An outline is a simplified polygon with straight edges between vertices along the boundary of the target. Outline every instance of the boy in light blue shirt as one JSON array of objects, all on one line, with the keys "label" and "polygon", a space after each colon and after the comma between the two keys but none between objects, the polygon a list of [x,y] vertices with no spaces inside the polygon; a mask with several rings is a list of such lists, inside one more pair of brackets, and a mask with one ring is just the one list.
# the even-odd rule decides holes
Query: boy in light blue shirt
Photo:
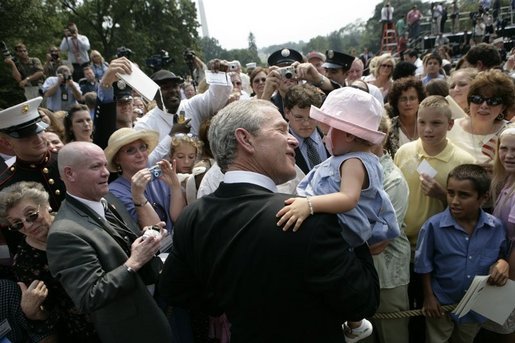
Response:
[{"label": "boy in light blue shirt", "polygon": [[448,209],[428,219],[420,230],[415,255],[415,272],[422,274],[424,294],[423,312],[426,317],[426,341],[431,342],[472,342],[485,318],[472,312],[459,319],[453,315],[447,315],[442,309],[441,305],[458,304],[476,275],[490,275],[488,283],[501,286],[507,282],[509,266],[505,259],[508,245],[505,228],[499,219],[483,211],[480,206],[487,200],[490,181],[486,170],[480,166],[472,164],[463,164],[453,169],[447,177],[447,195]]}]

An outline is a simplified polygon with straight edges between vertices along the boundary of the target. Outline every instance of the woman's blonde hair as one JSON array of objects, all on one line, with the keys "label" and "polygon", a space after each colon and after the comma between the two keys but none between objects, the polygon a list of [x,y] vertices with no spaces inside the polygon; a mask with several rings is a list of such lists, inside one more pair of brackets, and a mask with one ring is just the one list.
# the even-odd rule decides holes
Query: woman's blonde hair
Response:
[{"label": "woman's blonde hair", "polygon": [[176,133],[172,138],[170,148],[170,157],[174,154],[178,146],[182,144],[189,144],[193,146],[196,150],[197,159],[200,155],[201,157],[202,151],[203,143],[196,137],[190,133],[184,134],[186,133]]}]

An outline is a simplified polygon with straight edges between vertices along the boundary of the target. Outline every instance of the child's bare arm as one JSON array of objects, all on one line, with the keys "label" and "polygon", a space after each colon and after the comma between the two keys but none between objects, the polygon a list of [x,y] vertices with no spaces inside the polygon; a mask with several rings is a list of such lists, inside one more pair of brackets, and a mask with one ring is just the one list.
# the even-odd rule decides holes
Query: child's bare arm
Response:
[{"label": "child's bare arm", "polygon": [[341,165],[341,173],[342,177],[340,192],[304,198],[291,198],[285,201],[285,206],[277,213],[276,217],[281,217],[276,225],[281,226],[284,224],[283,231],[294,225],[294,232],[298,229],[304,220],[312,213],[332,213],[334,214],[348,211],[357,206],[365,177],[365,168],[359,159],[350,159]]},{"label": "child's bare arm", "polygon": [[500,259],[490,267],[490,276],[488,280],[488,283],[492,285],[503,286],[507,282],[509,275],[509,265],[507,261],[503,259]]},{"label": "child's bare arm", "polygon": [[438,318],[446,314],[441,307],[439,302],[434,294],[432,290],[431,281],[431,277],[430,272],[422,275],[423,284],[424,300],[422,311],[425,316],[431,318]]}]

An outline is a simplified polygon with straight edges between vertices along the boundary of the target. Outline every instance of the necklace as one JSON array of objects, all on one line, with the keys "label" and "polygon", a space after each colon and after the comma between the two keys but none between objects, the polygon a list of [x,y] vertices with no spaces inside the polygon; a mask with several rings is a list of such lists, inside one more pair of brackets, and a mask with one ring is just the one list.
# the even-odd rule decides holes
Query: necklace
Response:
[{"label": "necklace", "polygon": [[399,116],[399,121],[400,127],[401,129],[409,140],[412,141],[418,138],[417,129],[416,123],[413,127],[411,134],[410,133],[407,128],[402,122],[402,121]]}]

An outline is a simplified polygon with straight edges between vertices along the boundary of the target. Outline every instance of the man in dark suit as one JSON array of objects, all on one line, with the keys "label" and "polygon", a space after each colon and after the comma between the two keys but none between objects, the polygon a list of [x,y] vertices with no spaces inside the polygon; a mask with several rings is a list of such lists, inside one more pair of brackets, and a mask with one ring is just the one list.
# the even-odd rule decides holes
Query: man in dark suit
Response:
[{"label": "man in dark suit", "polygon": [[205,311],[215,316],[225,312],[231,324],[231,342],[344,342],[344,337],[341,325],[345,320],[359,319],[372,315],[378,306],[379,290],[377,276],[367,246],[351,249],[341,235],[341,229],[335,215],[317,214],[306,219],[298,232],[284,232],[277,225],[276,213],[291,195],[274,193],[277,185],[295,177],[295,149],[299,143],[288,131],[288,125],[274,105],[266,100],[236,101],[222,109],[213,119],[209,133],[211,148],[224,175],[224,181],[215,192],[198,200],[186,208],[179,218],[174,229],[174,243],[172,252],[165,263],[159,284],[161,293],[169,305]]},{"label": "man in dark suit", "polygon": [[171,342],[171,329],[164,314],[157,305],[141,278],[143,269],[159,249],[160,237],[142,237],[138,228],[127,218],[122,205],[116,206],[105,201],[104,197],[108,192],[107,182],[109,175],[106,158],[101,148],[90,142],[71,142],[61,149],[58,158],[60,175],[66,185],[67,195],[49,231],[47,253],[50,271],[61,283],[76,305],[82,311],[90,314],[96,329],[102,342]]},{"label": "man in dark suit", "polygon": [[295,157],[297,166],[306,174],[316,165],[320,163],[329,157],[328,153],[323,142],[323,135],[321,131],[317,126],[317,122],[309,117],[309,112],[312,105],[318,107],[322,105],[324,94],[317,88],[308,84],[302,84],[291,87],[285,95],[284,102],[285,117],[289,124],[289,131],[297,140],[299,144],[295,149]]}]

